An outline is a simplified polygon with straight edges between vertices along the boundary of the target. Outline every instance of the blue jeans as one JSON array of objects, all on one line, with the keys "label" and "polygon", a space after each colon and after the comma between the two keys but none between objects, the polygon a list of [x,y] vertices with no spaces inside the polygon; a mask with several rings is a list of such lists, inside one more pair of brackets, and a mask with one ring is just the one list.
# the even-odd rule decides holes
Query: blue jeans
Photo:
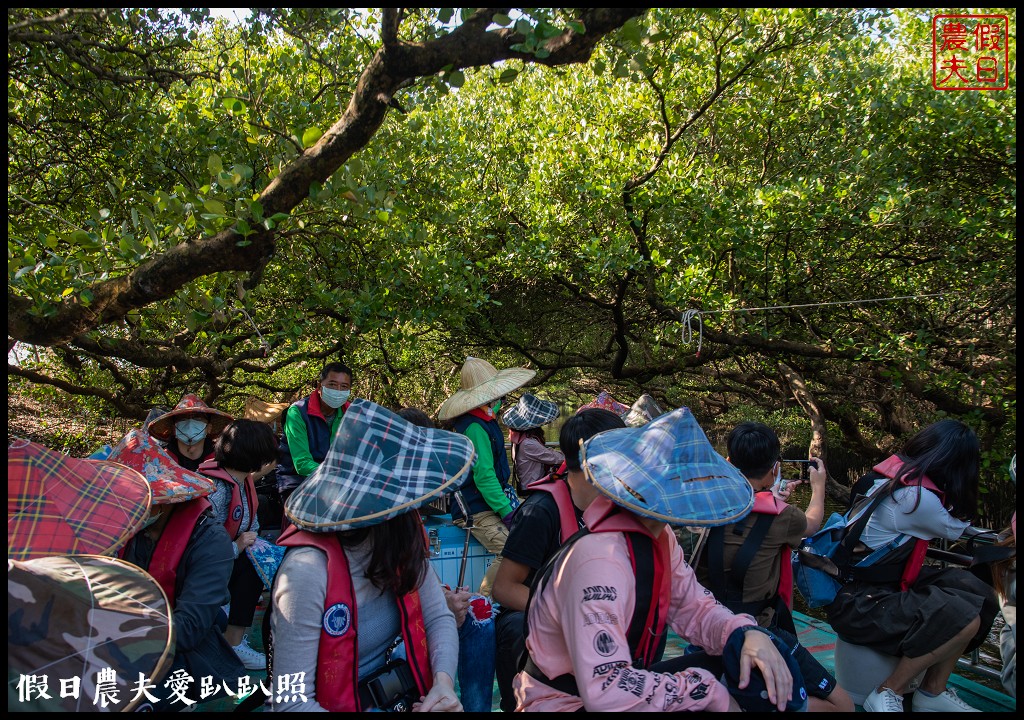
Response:
[{"label": "blue jeans", "polygon": [[[475,595],[470,603],[477,603],[475,608],[472,604],[459,631],[459,654],[458,673],[459,695],[465,712],[491,712],[495,669],[495,629],[494,614],[488,602],[485,608],[480,601],[486,602],[486,599]],[[474,609],[478,609],[478,613],[474,614]]]}]

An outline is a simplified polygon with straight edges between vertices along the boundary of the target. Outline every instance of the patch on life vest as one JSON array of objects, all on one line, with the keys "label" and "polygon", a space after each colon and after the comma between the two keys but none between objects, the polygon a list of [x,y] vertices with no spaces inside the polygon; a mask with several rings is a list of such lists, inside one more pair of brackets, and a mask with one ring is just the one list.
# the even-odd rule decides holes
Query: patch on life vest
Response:
[{"label": "patch on life vest", "polygon": [[322,625],[325,632],[329,635],[335,637],[342,636],[348,631],[351,621],[351,612],[348,606],[342,603],[337,603],[331,607],[324,613]]},{"label": "patch on life vest", "polygon": [[232,515],[234,521],[240,520],[242,516],[243,512],[241,506],[239,505],[234,508]]},{"label": "patch on life vest", "polygon": [[473,595],[470,600],[469,605],[469,611],[477,623],[482,623],[490,620],[493,616],[493,608],[491,602],[485,596],[479,595]]}]

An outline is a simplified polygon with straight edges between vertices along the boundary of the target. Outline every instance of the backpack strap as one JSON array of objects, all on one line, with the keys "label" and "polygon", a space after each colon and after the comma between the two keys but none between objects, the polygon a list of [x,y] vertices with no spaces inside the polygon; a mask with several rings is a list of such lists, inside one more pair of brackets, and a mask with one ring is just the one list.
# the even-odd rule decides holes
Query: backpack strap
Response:
[{"label": "backpack strap", "polygon": [[[647,631],[647,627],[657,627],[660,620],[658,604],[654,586],[654,544],[651,538],[638,532],[624,532],[635,571],[635,600],[633,613],[627,631],[627,639],[634,667],[645,668],[660,656],[664,649],[667,632],[663,629],[657,638]],[[544,566],[534,579],[524,613],[523,630],[524,651],[519,659],[519,670],[525,672],[541,682],[561,692],[579,697],[580,693],[575,677],[572,673],[566,673],[555,678],[549,678],[533,661],[525,644],[529,634],[529,612],[537,590],[548,581],[560,559],[576,541],[592,532],[585,527],[569,538]]]},{"label": "backpack strap", "polygon": [[[748,535],[734,557],[727,580],[725,572],[724,551],[725,526],[712,527],[709,531],[708,558],[709,588],[720,601],[735,613],[748,613],[756,617],[763,608],[771,604],[776,594],[766,600],[749,603],[743,603],[743,594],[745,579],[751,563],[764,541],[776,516],[758,513]],[[732,525],[732,532],[741,536],[744,529],[742,523]]]}]

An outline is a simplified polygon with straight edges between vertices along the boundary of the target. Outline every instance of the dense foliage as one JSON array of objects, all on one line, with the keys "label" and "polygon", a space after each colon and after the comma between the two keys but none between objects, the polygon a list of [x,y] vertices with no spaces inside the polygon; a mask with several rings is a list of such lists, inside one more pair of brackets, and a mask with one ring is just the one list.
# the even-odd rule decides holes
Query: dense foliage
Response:
[{"label": "dense foliage", "polygon": [[959,416],[977,429],[985,444],[985,482],[996,503],[1010,506],[1004,469],[1015,443],[1015,45],[1010,37],[1009,91],[940,92],[931,86],[931,13],[834,10],[530,10],[447,11],[267,10],[238,26],[210,21],[205,12],[14,10],[9,11],[9,336],[20,359],[9,363],[9,388],[52,386],[134,418],[191,390],[235,412],[249,393],[276,400],[307,390],[321,363],[340,356],[357,368],[357,393],[388,405],[413,404],[432,410],[453,389],[465,354],[539,368],[537,387],[574,403],[605,387],[625,401],[649,391],[667,407],[692,406],[708,428],[754,414],[793,429],[787,437],[859,469],[938,416]]}]

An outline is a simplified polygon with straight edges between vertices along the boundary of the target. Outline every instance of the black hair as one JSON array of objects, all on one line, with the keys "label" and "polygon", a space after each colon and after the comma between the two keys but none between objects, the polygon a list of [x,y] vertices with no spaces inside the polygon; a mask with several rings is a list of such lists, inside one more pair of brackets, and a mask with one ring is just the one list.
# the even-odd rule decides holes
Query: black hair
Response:
[{"label": "black hair", "polygon": [[525,430],[519,431],[521,436],[525,438],[527,437],[531,437],[542,444],[546,444],[546,439],[543,427],[536,427],[532,428],[529,428]]},{"label": "black hair", "polygon": [[355,378],[350,367],[341,362],[331,362],[324,366],[320,374],[320,382],[324,381],[331,372],[343,373],[348,375],[350,383],[354,382]]},{"label": "black hair", "polygon": [[355,547],[370,537],[371,555],[366,568],[366,576],[374,586],[382,590],[390,590],[397,596],[405,595],[419,586],[423,580],[428,563],[427,556],[426,535],[418,512],[410,511],[367,528],[338,532],[343,547]]},{"label": "black hair", "polygon": [[435,424],[427,414],[418,408],[412,407],[403,407],[396,413],[401,417],[413,424],[421,427],[430,428],[435,428]]},{"label": "black hair", "polygon": [[760,422],[745,421],[734,427],[727,439],[727,448],[730,463],[748,478],[755,479],[764,476],[780,458],[781,445],[778,436],[772,428]]},{"label": "black hair", "polygon": [[278,449],[278,441],[271,427],[265,423],[246,419],[238,419],[231,422],[214,442],[215,460],[222,468],[245,472],[254,472],[269,462],[277,459]]},{"label": "black hair", "polygon": [[589,408],[579,412],[568,419],[561,429],[559,439],[560,449],[565,458],[567,469],[571,471],[580,471],[581,467],[579,441],[585,441],[602,431],[625,428],[626,426],[621,417],[611,411],[595,408]]},{"label": "black hair", "polygon": [[[945,495],[944,501],[951,514],[962,520],[969,520],[976,514],[977,507],[980,455],[980,445],[977,436],[969,426],[955,419],[943,419],[924,428],[909,439],[898,455],[904,462],[889,489],[890,494],[900,485],[913,484],[922,477],[928,477]],[[921,487],[918,483],[918,496],[913,509],[919,504]]]}]

